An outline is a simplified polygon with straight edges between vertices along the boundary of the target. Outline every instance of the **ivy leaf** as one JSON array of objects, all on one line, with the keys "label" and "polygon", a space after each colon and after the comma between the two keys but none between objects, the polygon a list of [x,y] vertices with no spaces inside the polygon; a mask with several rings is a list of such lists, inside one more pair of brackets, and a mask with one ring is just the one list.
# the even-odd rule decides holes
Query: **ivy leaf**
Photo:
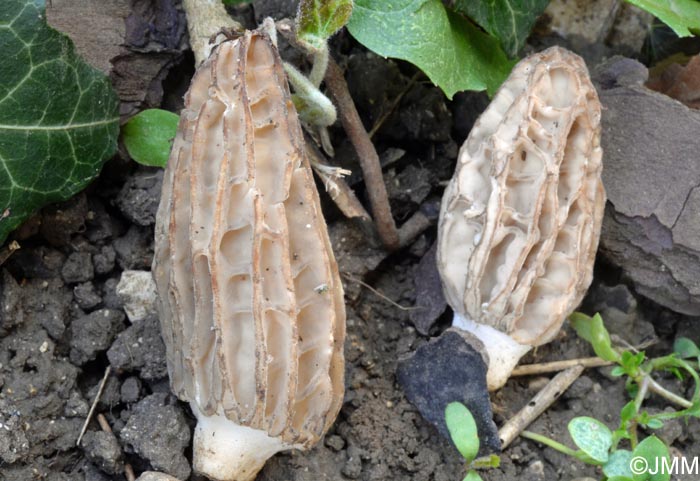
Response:
[{"label": "ivy leaf", "polygon": [[326,41],[341,28],[346,25],[351,16],[353,8],[353,4],[352,0],[300,0],[296,20],[296,27],[298,40],[317,51],[325,48]]},{"label": "ivy leaf", "polygon": [[445,410],[445,421],[452,440],[458,450],[469,464],[475,458],[478,452],[480,443],[478,436],[476,423],[469,409],[461,403],[457,402],[453,402],[448,404]]},{"label": "ivy leaf", "polygon": [[137,162],[143,165],[161,167],[165,167],[168,160],[173,140],[176,134],[179,116],[171,112],[159,109],[149,109],[141,112],[130,119],[122,128],[122,138],[129,155]]},{"label": "ivy leaf", "polygon": [[569,422],[568,429],[571,436],[575,444],[592,459],[600,463],[604,463],[608,461],[610,448],[612,445],[612,433],[609,428],[599,421],[589,417],[576,417]]},{"label": "ivy leaf", "polygon": [[693,33],[700,34],[700,3],[696,0],[626,0],[631,4],[635,5],[657,17],[671,28],[680,37],[687,37],[692,35]]},{"label": "ivy leaf", "polygon": [[489,33],[499,39],[502,47],[511,58],[515,57],[523,46],[536,20],[544,11],[550,0],[455,0],[455,11],[465,14],[471,18]]},{"label": "ivy leaf", "polygon": [[48,203],[66,199],[83,189],[100,172],[103,163],[115,153],[119,125],[118,100],[107,77],[78,58],[71,40],[46,25],[44,0],[4,0],[0,12],[0,44],[3,48],[0,70],[0,242],[35,210]]},{"label": "ivy leaf", "polygon": [[459,14],[446,10],[441,0],[356,0],[352,16],[348,25],[349,32],[363,45],[381,56],[397,58],[411,62],[423,71],[450,99],[457,92],[464,90],[486,90],[492,95],[510,72],[514,62],[509,61],[496,39],[486,34]]}]

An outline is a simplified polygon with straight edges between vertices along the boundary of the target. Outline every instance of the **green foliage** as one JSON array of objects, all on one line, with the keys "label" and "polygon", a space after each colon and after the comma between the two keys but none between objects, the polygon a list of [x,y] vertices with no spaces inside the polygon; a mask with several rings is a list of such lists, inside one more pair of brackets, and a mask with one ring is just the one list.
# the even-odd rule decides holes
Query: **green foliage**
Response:
[{"label": "green foliage", "polygon": [[462,16],[446,9],[440,0],[356,0],[353,14],[348,25],[349,31],[359,42],[380,55],[406,60],[420,68],[450,99],[457,92],[464,90],[486,90],[492,94],[507,76],[513,65],[501,48],[497,39],[485,33]]},{"label": "green foliage", "polygon": [[457,402],[452,402],[445,408],[445,420],[452,440],[458,450],[465,459],[469,463],[476,458],[480,444],[477,432],[477,427],[474,419],[468,408],[461,403]]},{"label": "green foliage", "polygon": [[581,313],[573,313],[570,317],[570,321],[572,326],[581,337],[592,344],[595,352],[599,357],[607,361],[616,362],[620,359],[620,355],[612,348],[609,334],[603,325],[603,321],[598,313],[592,317],[587,316]]},{"label": "green foliage", "polygon": [[611,453],[606,463],[602,465],[603,474],[609,478],[619,476],[631,478],[633,473],[631,472],[630,463],[633,457],[633,453],[628,450],[620,449]]},{"label": "green foliage", "polygon": [[35,210],[46,204],[66,199],[83,189],[100,172],[103,163],[115,153],[119,125],[118,100],[107,77],[80,59],[69,39],[48,26],[45,21],[44,0],[4,0],[0,9],[0,45],[4,46],[0,63],[0,242]]},{"label": "green foliage", "polygon": [[500,465],[500,457],[493,455],[481,458],[476,458],[480,445],[476,424],[472,414],[466,406],[459,402],[452,402],[445,408],[445,421],[452,440],[454,444],[465,459],[467,467],[467,473],[462,481],[479,481],[482,479],[475,470],[480,469],[495,468]]},{"label": "green foliage", "polygon": [[642,458],[646,460],[648,466],[652,467],[653,471],[657,471],[656,474],[651,474],[645,473],[633,475],[634,481],[670,481],[670,473],[655,469],[658,462],[660,466],[661,458],[670,459],[669,449],[660,439],[655,436],[649,436],[641,442],[634,450],[632,454],[632,458]]},{"label": "green foliage", "polygon": [[499,40],[502,47],[511,58],[515,57],[523,46],[536,20],[543,13],[550,0],[455,0],[455,10],[470,17],[485,30]]},{"label": "green foliage", "polygon": [[297,39],[308,48],[312,50],[320,50],[324,48],[328,39],[341,28],[346,25],[352,14],[353,4],[352,0],[300,0],[296,20]]},{"label": "green foliage", "polygon": [[226,6],[230,6],[241,5],[245,4],[252,3],[253,0],[222,0],[222,3]]},{"label": "green foliage", "polygon": [[[574,450],[547,437],[526,431],[522,435],[589,464],[600,466],[607,481],[668,481],[671,474],[660,472],[656,474],[633,472],[646,464],[652,472],[663,459],[669,460],[669,448],[660,439],[653,435],[638,441],[638,426],[650,430],[662,428],[666,420],[678,418],[687,419],[700,416],[700,378],[698,374],[700,351],[694,342],[686,338],[679,338],[674,345],[674,354],[648,359],[644,352],[619,351],[612,346],[610,336],[603,324],[602,318],[597,314],[592,317],[576,312],[570,316],[571,323],[579,335],[590,343],[599,357],[618,364],[612,371],[615,376],[626,376],[626,386],[634,399],[627,403],[620,411],[620,424],[613,432],[599,421],[589,417],[576,417],[569,423],[569,432],[579,450]],[[656,382],[651,375],[656,372],[672,373],[681,379],[689,377],[695,382],[694,394],[690,401],[668,391]],[[677,411],[665,411],[653,415],[643,408],[643,403],[649,393],[654,393],[683,408]],[[628,441],[632,451],[618,447],[623,440]],[[697,362],[692,363],[684,359],[692,359]]]},{"label": "green foliage", "polygon": [[159,109],[148,109],[132,117],[122,128],[122,138],[125,146],[131,158],[140,164],[150,166],[165,167],[168,160],[173,140],[176,134],[179,116],[171,112]]},{"label": "green foliage", "polygon": [[641,8],[654,15],[674,30],[679,37],[684,37],[691,36],[693,33],[700,34],[700,3],[696,0],[627,0],[628,2]]},{"label": "green foliage", "polygon": [[575,444],[594,461],[601,463],[607,462],[609,457],[609,450],[612,445],[613,440],[612,433],[609,428],[599,421],[589,417],[578,417],[571,420],[568,426],[569,432]]}]

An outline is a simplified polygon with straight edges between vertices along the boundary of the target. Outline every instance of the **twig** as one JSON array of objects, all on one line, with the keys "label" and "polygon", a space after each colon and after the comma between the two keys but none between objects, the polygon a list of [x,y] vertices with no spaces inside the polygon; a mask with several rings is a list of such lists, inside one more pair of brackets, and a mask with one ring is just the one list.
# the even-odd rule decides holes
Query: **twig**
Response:
[{"label": "twig", "polygon": [[106,369],[103,377],[99,385],[97,393],[94,399],[88,414],[83,425],[76,443],[76,446],[79,446],[83,436],[93,415],[99,400],[103,392],[106,382],[111,371],[111,365],[108,365]]},{"label": "twig", "polygon": [[363,281],[345,272],[341,272],[341,276],[366,288],[379,297],[397,308],[405,311],[409,311],[419,309],[423,308],[416,306],[412,307],[403,306],[397,303],[382,293]]},{"label": "twig", "polygon": [[591,357],[587,358],[582,358],[525,365],[517,366],[511,374],[511,377],[542,374],[561,371],[576,366],[581,366],[585,368],[609,366],[613,364],[612,362],[606,361],[598,357]]},{"label": "twig", "polygon": [[404,247],[410,244],[422,233],[435,223],[435,221],[431,219],[420,210],[418,210],[407,220],[403,223],[399,229],[399,243],[400,247]]},{"label": "twig", "polygon": [[569,368],[559,373],[539,392],[535,395],[531,401],[509,420],[499,431],[499,435],[502,445],[503,450],[525,429],[545,411],[550,406],[554,403],[562,393],[566,391],[571,384],[580,376],[584,369],[580,364]]},{"label": "twig", "polygon": [[[615,363],[606,361],[598,357],[591,357],[587,358],[582,358],[525,365],[517,366],[511,374],[511,377],[542,374],[561,371],[570,367],[579,365],[585,368],[603,367],[612,365]],[[618,343],[624,343],[628,349],[638,352],[645,349],[659,341],[657,339],[651,339],[636,346],[631,345],[615,335],[615,337]]]},{"label": "twig", "polygon": [[350,94],[341,69],[334,60],[330,57],[325,79],[326,85],[330,93],[335,100],[338,111],[338,115],[345,130],[358,155],[370,202],[373,215],[379,235],[385,247],[390,250],[396,250],[400,245],[398,232],[391,211],[386,188],[378,155],[362,123]]},{"label": "twig", "polygon": [[329,172],[328,168],[335,169],[335,166],[329,166],[326,160],[322,155],[312,144],[307,136],[305,144],[306,151],[309,162],[316,173],[323,182],[326,190],[331,198],[346,217],[351,218],[359,218],[364,221],[372,222],[372,219],[355,195],[353,191],[342,178]]},{"label": "twig", "polygon": [[10,256],[17,250],[20,249],[20,244],[16,241],[11,241],[8,246],[7,246],[0,251],[0,266],[5,263]]},{"label": "twig", "polygon": [[[101,413],[96,416],[96,418],[102,430],[110,434],[114,434],[105,416]],[[135,481],[135,474],[132,467],[129,463],[125,463],[124,472],[127,481]]]},{"label": "twig", "polygon": [[190,44],[195,56],[195,65],[197,66],[208,57],[214,45],[211,41],[213,36],[215,38],[225,30],[234,31],[243,31],[241,25],[237,22],[227,13],[223,4],[220,0],[183,0],[183,6],[186,13]]},{"label": "twig", "polygon": [[108,433],[112,433],[112,430],[105,416],[101,413],[96,416],[98,423],[103,431]]},{"label": "twig", "polygon": [[369,138],[371,139],[381,127],[387,119],[394,111],[400,102],[403,97],[411,88],[415,83],[418,78],[422,73],[419,71],[412,76],[410,80],[406,86],[395,98],[391,103],[387,109],[383,112],[374,124],[371,129],[368,133]]},{"label": "twig", "polygon": [[136,477],[132,467],[132,466],[126,462],[124,472],[125,470],[125,476],[127,480],[128,481],[135,481]]}]

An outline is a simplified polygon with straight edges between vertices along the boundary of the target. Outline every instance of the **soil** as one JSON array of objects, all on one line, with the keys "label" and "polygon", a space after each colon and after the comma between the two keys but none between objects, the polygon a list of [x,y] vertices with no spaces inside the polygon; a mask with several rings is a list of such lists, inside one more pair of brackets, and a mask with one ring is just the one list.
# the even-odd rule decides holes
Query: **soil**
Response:
[{"label": "soil", "polygon": [[[46,207],[15,234],[22,247],[2,266],[0,328],[0,480],[123,481],[125,463],[138,474],[155,468],[184,480],[203,480],[191,473],[191,442],[194,419],[188,406],[170,394],[158,320],[152,315],[130,320],[124,313],[125,297],[116,293],[123,270],[149,270],[153,253],[153,226],[163,172],[135,165],[121,152],[87,191],[62,204]],[[372,243],[366,235],[340,214],[327,196],[321,193],[330,233],[345,285],[347,305],[346,395],[339,417],[322,442],[309,452],[281,453],[269,461],[257,479],[261,481],[383,480],[452,481],[463,478],[465,466],[455,448],[408,402],[396,380],[397,361],[449,327],[451,311],[430,305],[434,324],[415,324],[414,308],[426,294],[418,266],[436,239],[434,224],[407,247],[390,255]],[[387,112],[397,95],[404,95],[396,109],[384,120],[374,139],[381,157],[394,215],[399,225],[419,209],[435,214],[444,184],[451,176],[459,147],[488,100],[484,94],[465,93],[448,102],[439,90],[406,64],[379,58],[357,45],[346,33],[333,40],[334,53],[346,68],[349,86],[368,129]],[[581,309],[586,312],[603,311],[610,331],[633,344],[659,336],[650,354],[668,352],[676,335],[697,336],[698,320],[670,312],[634,294],[634,285],[626,285],[616,269],[600,258],[592,288]],[[620,408],[629,400],[623,384],[605,368],[587,370],[550,410],[529,428],[569,444],[566,424],[575,416],[588,415],[616,428]],[[515,441],[502,455],[500,468],[481,473],[485,481],[563,481],[602,476],[595,468],[573,461],[545,447],[523,439]],[[546,383],[546,377],[515,378],[491,397],[496,423],[500,426]],[[591,350],[567,327],[554,342],[527,356],[524,363],[591,356]],[[693,419],[688,425],[670,421],[658,434],[686,456],[700,456],[700,423]],[[165,80],[164,106],[177,112],[183,88],[192,72],[192,57],[184,54]],[[331,132],[336,151],[335,162],[354,171],[348,181],[364,202],[364,193],[354,152],[338,126]],[[289,2],[257,2],[238,11],[240,18],[252,20],[255,14],[288,15]],[[75,444],[108,365],[111,369],[80,447]],[[662,382],[681,392],[686,387],[669,377]],[[112,430],[105,433],[95,419],[102,414]]]}]

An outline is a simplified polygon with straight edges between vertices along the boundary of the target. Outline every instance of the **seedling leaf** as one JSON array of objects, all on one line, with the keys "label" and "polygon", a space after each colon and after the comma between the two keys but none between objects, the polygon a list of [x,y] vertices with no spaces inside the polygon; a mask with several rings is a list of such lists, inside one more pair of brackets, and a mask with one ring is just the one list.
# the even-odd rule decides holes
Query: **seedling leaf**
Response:
[{"label": "seedling leaf", "polygon": [[483,481],[481,477],[476,471],[472,470],[467,473],[467,474],[463,479],[463,481]]},{"label": "seedling leaf", "polygon": [[70,39],[45,24],[45,0],[4,0],[0,9],[0,45],[4,46],[0,63],[0,244],[4,241],[9,233],[41,206],[68,198],[83,189],[99,172],[103,164],[115,152],[119,126],[118,100],[107,77],[80,59]]},{"label": "seedling leaf", "polygon": [[597,356],[607,361],[616,362],[620,362],[620,355],[612,347],[609,334],[605,328],[601,316],[596,313],[592,318],[581,313],[575,313],[570,316],[570,321],[579,336],[591,343]]},{"label": "seedling leaf", "polygon": [[176,134],[179,116],[171,112],[159,109],[148,109],[132,117],[124,126],[122,130],[122,138],[129,155],[138,163],[149,166],[165,167],[168,160],[173,140]]},{"label": "seedling leaf", "polygon": [[631,478],[633,474],[630,468],[630,462],[633,456],[631,451],[625,450],[618,450],[610,454],[608,461],[602,466],[603,473],[609,478],[619,476]]},{"label": "seedling leaf", "polygon": [[297,38],[302,43],[317,51],[324,49],[328,39],[341,28],[346,25],[352,14],[353,4],[352,0],[300,0],[296,21]]},{"label": "seedling leaf", "polygon": [[683,359],[694,358],[700,358],[700,348],[690,339],[685,337],[681,337],[675,340],[673,348],[674,352],[677,353],[679,357]]},{"label": "seedling leaf", "polygon": [[627,0],[628,2],[641,8],[651,13],[669,26],[680,37],[685,37],[690,36],[694,33],[700,33],[700,3],[696,0]]},{"label": "seedling leaf", "polygon": [[633,475],[634,481],[670,481],[670,474],[661,469],[656,470],[656,466],[661,467],[663,457],[668,461],[670,457],[668,448],[660,439],[655,436],[649,436],[637,445],[632,454],[633,458],[640,457],[645,459],[651,470],[656,472],[656,474],[651,474],[647,472]]},{"label": "seedling leaf", "polygon": [[453,402],[448,404],[445,410],[445,421],[452,440],[454,444],[468,463],[475,459],[480,445],[475,421],[469,409],[461,403],[457,402]]},{"label": "seedling leaf", "polygon": [[463,17],[446,9],[440,0],[356,0],[352,16],[348,24],[349,31],[359,42],[379,55],[407,60],[422,70],[450,99],[457,92],[464,90],[486,90],[492,95],[509,73],[513,64],[506,56],[495,38],[488,35]]},{"label": "seedling leaf", "polygon": [[544,11],[550,0],[455,0],[455,10],[469,16],[488,32],[499,40],[504,50],[511,58],[515,57],[524,44],[536,20]]},{"label": "seedling leaf", "polygon": [[571,436],[575,444],[592,459],[600,463],[604,463],[608,461],[610,448],[612,445],[612,433],[609,428],[599,421],[589,417],[576,417],[569,422],[568,429]]}]

